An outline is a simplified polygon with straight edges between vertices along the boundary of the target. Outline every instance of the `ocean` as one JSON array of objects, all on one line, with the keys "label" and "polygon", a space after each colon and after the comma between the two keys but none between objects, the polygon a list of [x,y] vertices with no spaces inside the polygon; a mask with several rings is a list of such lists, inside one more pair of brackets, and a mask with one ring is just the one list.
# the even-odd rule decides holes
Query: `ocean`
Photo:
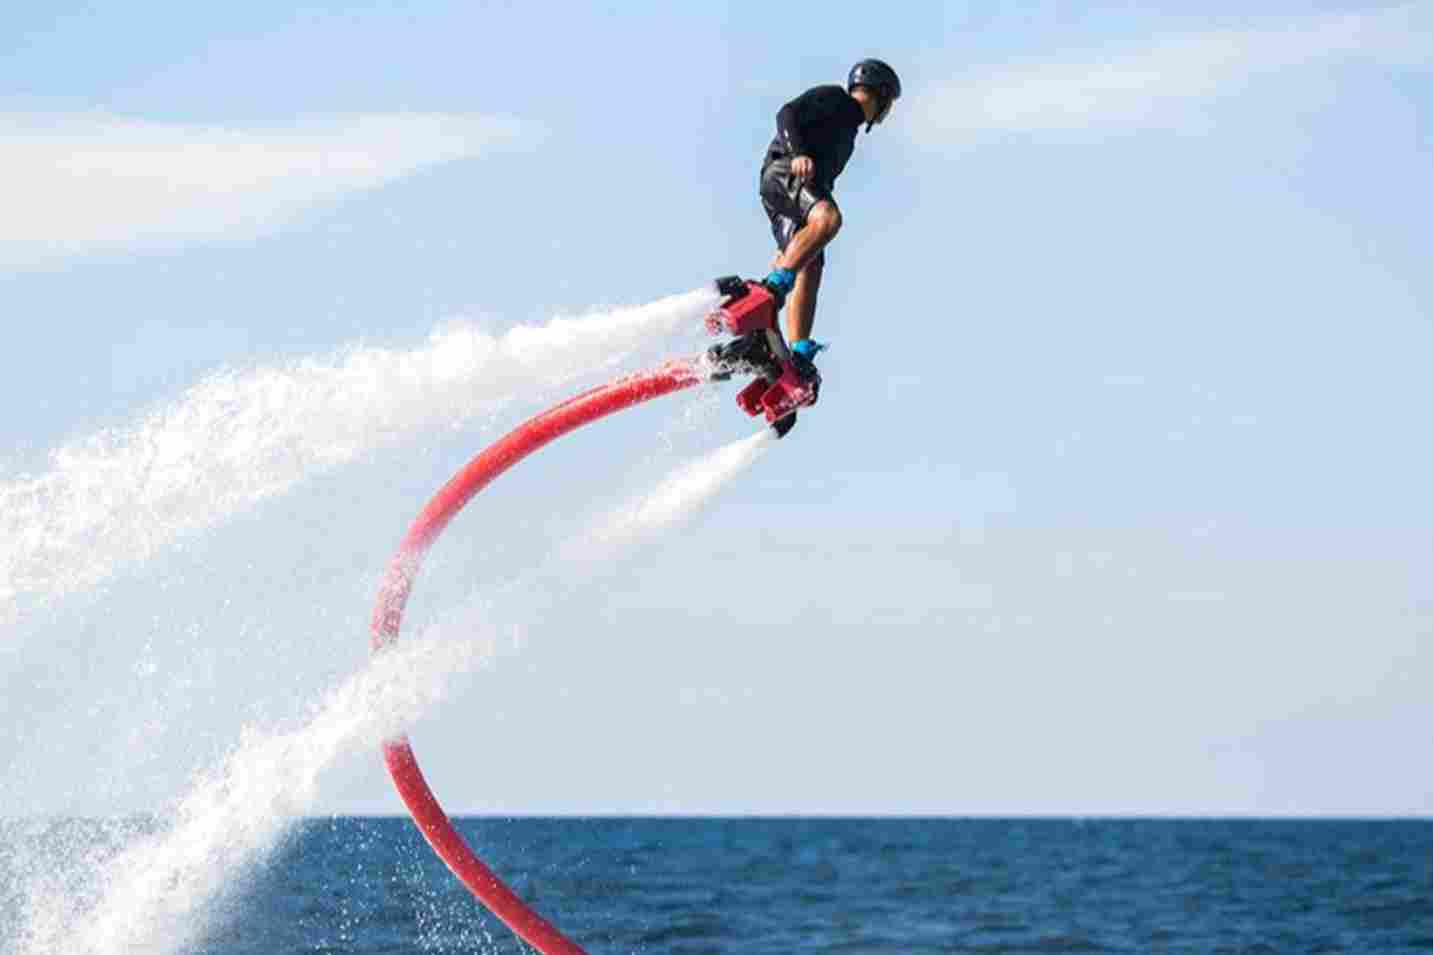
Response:
[{"label": "ocean", "polygon": [[[929,953],[1412,953],[1433,951],[1433,821],[1076,819],[580,818],[467,818],[458,825],[485,860],[565,933],[591,952],[660,955],[815,953],[918,955]],[[342,818],[308,819],[212,913],[205,936],[179,950],[210,955],[434,953],[513,953],[529,951],[476,903],[433,855],[407,818]]]}]

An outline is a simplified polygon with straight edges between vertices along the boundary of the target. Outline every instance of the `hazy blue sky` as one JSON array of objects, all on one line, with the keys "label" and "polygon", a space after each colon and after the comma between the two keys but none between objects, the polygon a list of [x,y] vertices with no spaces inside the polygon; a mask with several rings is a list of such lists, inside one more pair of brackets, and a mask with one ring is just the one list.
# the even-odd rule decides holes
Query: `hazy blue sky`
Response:
[{"label": "hazy blue sky", "polygon": [[[908,90],[888,124],[863,137],[838,190],[847,226],[830,253],[816,336],[831,341],[821,406],[700,520],[586,581],[547,582],[543,553],[594,497],[607,501],[750,429],[723,394],[610,423],[507,478],[485,510],[463,515],[414,614],[433,620],[474,599],[526,634],[526,648],[470,681],[415,731],[415,743],[451,808],[482,810],[1433,813],[1433,460],[1426,421],[1433,402],[1433,4],[1240,3],[832,5],[818,17],[795,7],[506,3],[99,5],[11,3],[0,15],[0,453],[6,482],[45,470],[47,449],[134,419],[217,369],[280,366],[357,343],[409,346],[455,316],[506,327],[608,303],[643,303],[730,272],[763,273],[772,245],[754,190],[757,164],[781,102],[875,54],[896,65]],[[535,394],[485,420],[366,456],[26,621],[25,650],[0,659],[5,688],[0,760],[36,782],[0,789],[0,800],[27,811],[155,804],[248,726],[282,723],[364,660],[368,603],[387,554],[428,495],[469,455],[552,394]],[[320,808],[398,811],[375,758],[351,760],[325,781]]]}]

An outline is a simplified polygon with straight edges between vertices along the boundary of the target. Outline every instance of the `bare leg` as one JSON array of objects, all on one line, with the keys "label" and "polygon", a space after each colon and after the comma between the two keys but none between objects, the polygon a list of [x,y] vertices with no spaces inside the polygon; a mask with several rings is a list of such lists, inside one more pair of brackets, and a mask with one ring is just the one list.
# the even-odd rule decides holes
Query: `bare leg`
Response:
[{"label": "bare leg", "polygon": [[785,323],[788,343],[810,338],[813,325],[818,293],[824,266],[824,252],[819,252],[798,271],[794,288],[787,300]]},{"label": "bare leg", "polygon": [[842,223],[842,215],[835,203],[828,200],[821,200],[809,211],[806,223],[793,236],[786,249],[777,259],[774,267],[800,272],[811,259],[821,252],[840,230]]}]

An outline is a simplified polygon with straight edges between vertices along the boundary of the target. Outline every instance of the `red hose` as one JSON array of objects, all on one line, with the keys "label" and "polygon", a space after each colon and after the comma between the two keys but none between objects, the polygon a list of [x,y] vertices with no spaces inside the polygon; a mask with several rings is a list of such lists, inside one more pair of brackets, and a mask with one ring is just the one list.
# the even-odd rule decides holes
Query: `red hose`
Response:
[{"label": "red hose", "polygon": [[[564,434],[614,412],[689,387],[703,380],[693,361],[678,361],[601,386],[560,404],[527,421],[477,455],[436,494],[411,525],[389,567],[379,593],[371,624],[372,648],[377,653],[397,640],[406,603],[426,552],[456,514],[477,493],[520,460]],[[429,844],[472,893],[522,939],[546,955],[584,955],[584,951],[520,899],[467,845],[429,788],[405,734],[384,744],[385,760],[397,790]]]}]

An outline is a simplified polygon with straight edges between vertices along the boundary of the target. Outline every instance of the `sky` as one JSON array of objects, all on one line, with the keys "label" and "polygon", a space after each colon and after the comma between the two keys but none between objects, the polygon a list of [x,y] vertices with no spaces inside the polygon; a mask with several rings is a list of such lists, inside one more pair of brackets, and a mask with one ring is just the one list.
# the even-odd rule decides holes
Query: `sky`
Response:
[{"label": "sky", "polygon": [[[766,5],[282,4],[259,1],[231,9],[163,3],[10,5],[0,17],[0,316],[0,486],[56,471],[84,444],[103,463],[110,438],[208,388],[278,369],[328,368],[365,349],[418,349],[461,321],[492,331],[685,293],[721,273],[763,274],[773,250],[754,184],[780,104],[872,54],[895,65],[907,91],[888,122],[862,137],[837,190],[846,225],[830,250],[815,334],[829,343],[820,405],[693,520],[609,563],[555,572],[550,554],[594,513],[751,429],[723,391],[606,421],[508,476],[453,526],[413,607],[414,623],[521,631],[520,647],[458,682],[414,729],[414,743],[450,810],[473,812],[1419,815],[1433,814],[1433,455],[1425,438],[1433,341],[1433,3],[908,4],[891,17],[854,3],[784,23]],[[0,813],[113,812],[164,805],[247,733],[299,723],[312,702],[365,664],[368,609],[385,562],[410,518],[462,462],[523,418],[608,368],[447,419],[417,416],[422,432],[375,445],[138,558],[131,568],[4,621]],[[310,811],[399,813],[376,753],[357,753],[326,774]],[[373,416],[430,399],[424,382],[374,382]],[[143,520],[122,513],[94,528],[96,548]],[[292,452],[316,432],[295,421]]]}]

